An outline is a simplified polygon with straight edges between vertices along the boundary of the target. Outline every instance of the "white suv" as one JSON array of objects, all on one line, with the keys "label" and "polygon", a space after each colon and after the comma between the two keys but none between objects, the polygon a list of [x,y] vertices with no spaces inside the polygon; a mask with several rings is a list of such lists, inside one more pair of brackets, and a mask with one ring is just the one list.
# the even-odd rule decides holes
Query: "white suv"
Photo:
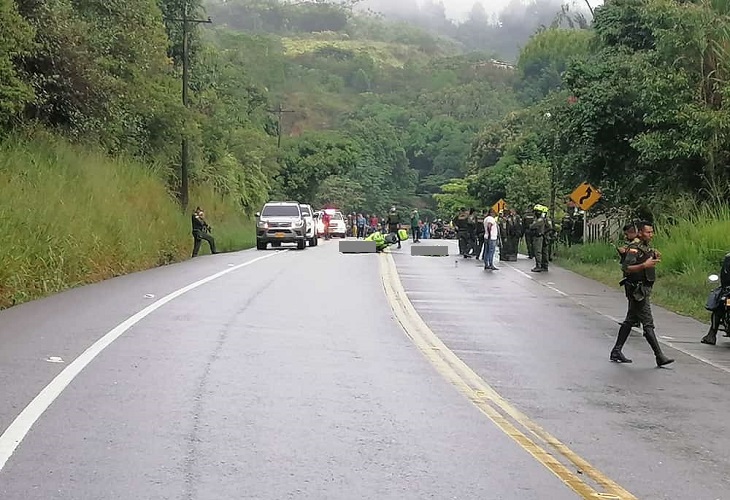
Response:
[{"label": "white suv", "polygon": [[318,239],[317,228],[315,223],[314,214],[312,208],[309,204],[300,204],[301,213],[306,223],[307,230],[306,231],[306,237],[309,243],[309,247],[318,246]]},{"label": "white suv", "polygon": [[273,247],[280,247],[282,243],[296,243],[298,249],[302,250],[306,247],[307,233],[307,225],[298,202],[270,202],[265,204],[261,212],[256,214],[257,220],[256,236],[258,250],[265,250],[270,242]]}]

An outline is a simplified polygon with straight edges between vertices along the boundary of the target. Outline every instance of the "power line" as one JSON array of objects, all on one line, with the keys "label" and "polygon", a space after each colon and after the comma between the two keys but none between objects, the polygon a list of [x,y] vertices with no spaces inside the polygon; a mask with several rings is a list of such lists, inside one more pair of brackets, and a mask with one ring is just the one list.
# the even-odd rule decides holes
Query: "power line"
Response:
[{"label": "power line", "polygon": [[[188,96],[189,76],[189,41],[188,37],[190,29],[190,24],[212,23],[211,17],[204,19],[194,19],[188,17],[188,7],[186,3],[182,18],[165,18],[166,21],[182,23],[183,29],[183,77],[182,100],[185,107],[189,106]],[[179,195],[181,204],[184,211],[187,210],[189,194],[189,147],[187,138],[184,135],[182,141],[181,164],[181,182]]]},{"label": "power line", "polygon": [[294,113],[294,110],[284,110],[281,104],[279,104],[277,109],[268,109],[269,112],[278,114],[278,137],[277,146],[279,149],[281,145],[282,127],[282,117],[284,113]]}]

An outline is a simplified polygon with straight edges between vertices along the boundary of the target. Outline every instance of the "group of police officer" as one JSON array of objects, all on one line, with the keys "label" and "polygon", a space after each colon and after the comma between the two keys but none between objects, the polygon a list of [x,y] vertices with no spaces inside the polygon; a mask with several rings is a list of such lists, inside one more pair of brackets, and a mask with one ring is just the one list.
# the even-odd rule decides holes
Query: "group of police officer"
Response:
[{"label": "group of police officer", "polygon": [[[536,263],[531,272],[544,272],[549,270],[549,263],[552,259],[552,251],[555,240],[556,232],[554,225],[548,215],[549,209],[543,205],[537,204],[522,217],[513,209],[503,209],[495,218],[499,229],[498,236],[500,251],[500,261],[516,261],[520,242],[524,236],[529,258],[534,259]],[[485,240],[485,230],[484,221],[489,214],[489,210],[479,212],[473,208],[468,210],[462,207],[453,219],[452,223],[456,229],[459,246],[459,253],[465,258],[482,258]]]}]

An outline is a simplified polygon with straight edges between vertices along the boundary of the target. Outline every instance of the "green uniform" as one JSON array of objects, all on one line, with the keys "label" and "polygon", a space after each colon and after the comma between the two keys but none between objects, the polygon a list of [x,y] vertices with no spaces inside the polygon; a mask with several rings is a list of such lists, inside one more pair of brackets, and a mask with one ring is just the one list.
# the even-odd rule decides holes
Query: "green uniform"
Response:
[{"label": "green uniform", "polygon": [[398,232],[400,225],[400,215],[396,212],[391,212],[388,216],[387,220],[388,228],[388,233],[395,234],[398,240],[398,248],[401,248],[401,240]]},{"label": "green uniform", "polygon": [[623,265],[628,247],[632,244],[639,244],[640,242],[639,238],[635,238],[632,240],[624,240],[624,243],[622,247],[617,248],[617,252],[619,255],[621,265]]},{"label": "green uniform", "polygon": [[218,254],[216,247],[215,240],[211,234],[210,236],[211,228],[197,213],[193,213],[191,221],[192,221],[192,235],[194,239],[194,246],[192,254],[193,259],[198,255],[203,239],[209,243],[211,254]]},{"label": "green uniform", "polygon": [[638,271],[630,272],[629,267],[642,264],[655,256],[655,252],[648,243],[634,241],[627,246],[627,250],[622,262],[622,270],[624,274],[624,278],[621,283],[624,287],[628,303],[627,314],[619,330],[617,340],[610,357],[611,361],[631,362],[631,360],[624,357],[621,351],[631,331],[633,325],[640,323],[643,328],[644,336],[655,354],[657,365],[661,366],[674,362],[663,354],[655,333],[655,329],[651,307],[651,295],[656,278],[655,268],[649,267]]},{"label": "green uniform", "polygon": [[506,261],[509,249],[508,234],[508,222],[509,224],[508,216],[503,214],[498,216],[497,224],[499,228],[499,234],[498,236],[500,245],[499,258],[500,261]]},{"label": "green uniform", "polygon": [[521,218],[517,215],[509,214],[504,216],[504,224],[502,229],[504,237],[504,246],[503,251],[505,257],[501,260],[512,261],[516,261],[518,253],[519,241],[522,235],[522,223]]},{"label": "green uniform", "polygon": [[413,214],[412,214],[410,222],[413,239],[414,242],[419,241],[420,237],[419,230],[419,216],[417,212]]},{"label": "green uniform", "polygon": [[483,215],[478,215],[476,221],[477,222],[476,229],[476,258],[481,259],[482,254],[484,246],[485,238],[485,232],[484,221],[486,217]]},{"label": "green uniform", "polygon": [[546,223],[547,229],[545,234],[544,243],[544,252],[547,257],[544,265],[544,269],[547,269],[547,262],[551,262],[553,259],[553,253],[554,243],[556,239],[557,234],[553,223],[551,219],[546,218]]},{"label": "green uniform", "polygon": [[470,255],[474,255],[476,252],[476,248],[477,244],[476,240],[477,218],[476,213],[470,213],[467,218],[467,230],[468,238],[467,253]]},{"label": "green uniform", "polygon": [[530,225],[530,231],[532,238],[533,251],[535,258],[536,264],[534,269],[547,269],[548,256],[546,251],[545,236],[548,230],[548,222],[546,217],[539,217]]},{"label": "green uniform", "polygon": [[458,240],[459,246],[459,250],[460,254],[466,257],[468,250],[468,215],[464,210],[454,218],[452,222],[457,231]]},{"label": "green uniform", "polygon": [[535,258],[533,240],[532,234],[530,229],[535,221],[535,217],[531,212],[525,215],[523,222],[524,234],[528,255],[529,259]]}]

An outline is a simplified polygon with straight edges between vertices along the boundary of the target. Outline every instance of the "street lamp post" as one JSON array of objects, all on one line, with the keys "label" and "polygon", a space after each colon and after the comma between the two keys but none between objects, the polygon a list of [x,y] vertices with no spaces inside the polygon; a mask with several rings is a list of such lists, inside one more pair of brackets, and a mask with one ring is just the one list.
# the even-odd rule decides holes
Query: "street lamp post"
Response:
[{"label": "street lamp post", "polygon": [[[550,213],[551,221],[555,221],[556,199],[556,168],[555,163],[557,155],[557,147],[559,138],[558,131],[555,131],[553,146],[552,150],[553,156],[550,166],[551,179],[550,184]],[[553,117],[550,112],[545,112],[545,118],[549,120]]]}]

